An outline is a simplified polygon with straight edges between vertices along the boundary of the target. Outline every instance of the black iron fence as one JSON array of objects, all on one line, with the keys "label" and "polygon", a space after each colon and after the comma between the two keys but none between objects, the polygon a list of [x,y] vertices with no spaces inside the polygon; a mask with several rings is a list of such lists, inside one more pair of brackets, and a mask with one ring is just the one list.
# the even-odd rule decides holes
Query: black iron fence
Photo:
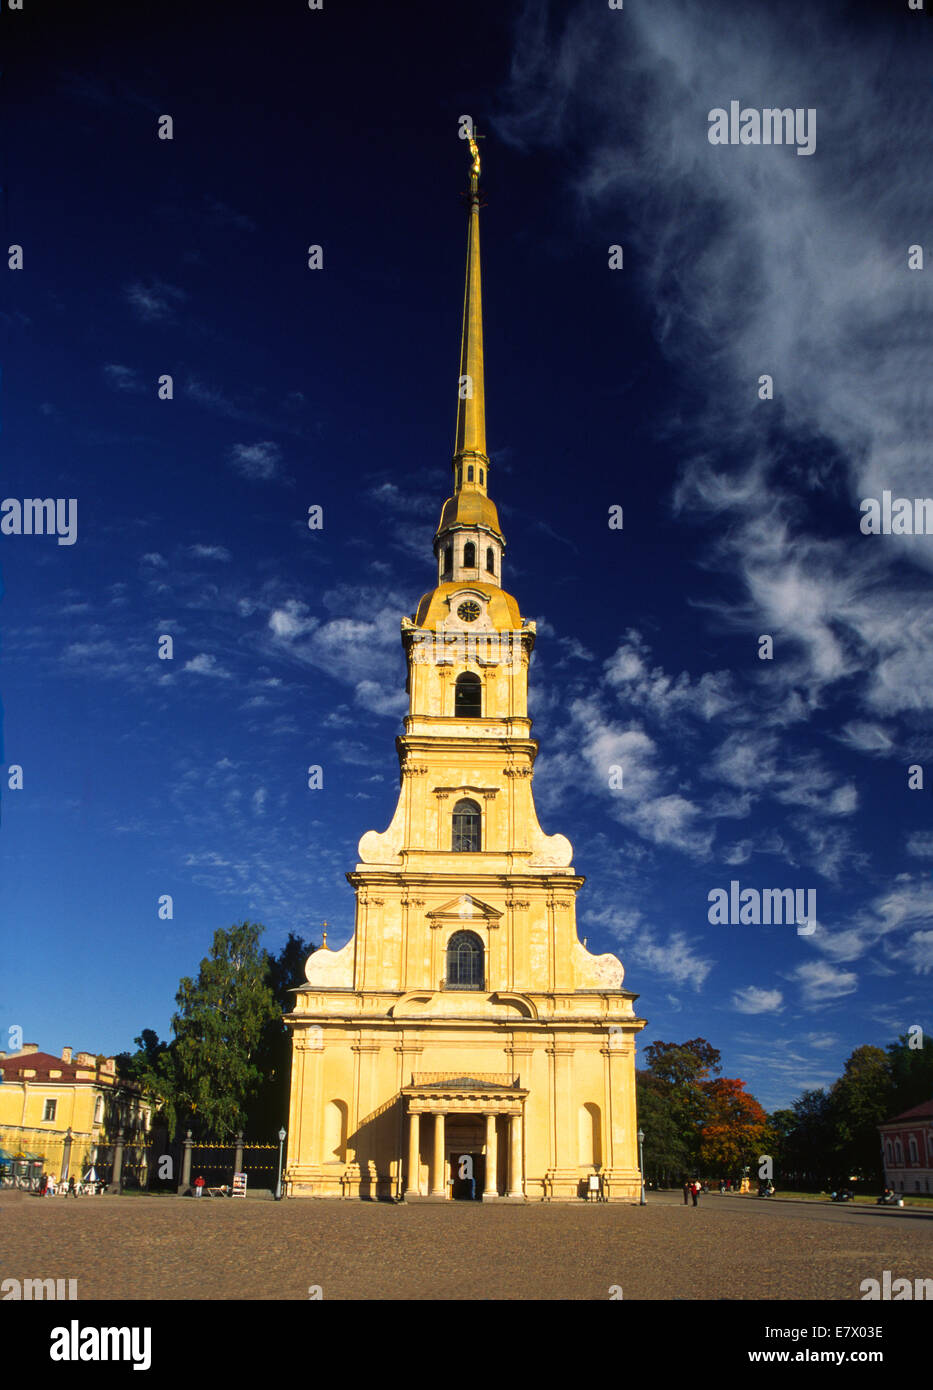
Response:
[{"label": "black iron fence", "polygon": [[[193,1184],[200,1175],[205,1181],[205,1188],[231,1187],[235,1171],[246,1172],[249,1190],[275,1190],[278,1169],[278,1144],[243,1143],[241,1164],[238,1170],[235,1163],[237,1152],[237,1144],[194,1143],[191,1148],[191,1180]],[[180,1158],[184,1148],[183,1144],[178,1146]],[[179,1163],[178,1172],[182,1171]]]},{"label": "black iron fence", "polygon": [[238,1135],[228,1142],[204,1141],[186,1143],[180,1132],[172,1143],[164,1130],[157,1128],[143,1141],[125,1137],[121,1150],[117,1140],[74,1136],[68,1150],[61,1135],[45,1133],[11,1135],[8,1131],[0,1141],[0,1185],[38,1191],[44,1178],[52,1178],[57,1185],[72,1176],[85,1192],[115,1185],[121,1190],[177,1191],[183,1179],[186,1147],[190,1153],[190,1184],[202,1176],[206,1188],[231,1188],[235,1172],[247,1173],[247,1190],[274,1191],[278,1180],[279,1143],[244,1142]]}]

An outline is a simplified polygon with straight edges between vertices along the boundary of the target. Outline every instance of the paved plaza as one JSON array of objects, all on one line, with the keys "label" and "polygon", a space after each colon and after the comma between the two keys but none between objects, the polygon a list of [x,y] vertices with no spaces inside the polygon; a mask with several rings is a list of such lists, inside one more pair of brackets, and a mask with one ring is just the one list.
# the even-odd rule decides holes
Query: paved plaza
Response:
[{"label": "paved plaza", "polygon": [[310,1286],[320,1286],[323,1299],[608,1299],[611,1285],[621,1286],[624,1299],[860,1299],[860,1282],[892,1270],[893,1277],[933,1278],[933,1219],[925,1215],[707,1195],[696,1210],[684,1207],[679,1194],[652,1194],[645,1208],[595,1204],[500,1206],[466,1203],[403,1205],[314,1201],[200,1200],[171,1197],[32,1198],[5,1195],[0,1199],[4,1273],[18,1277],[77,1278],[78,1299],[308,1299]]}]

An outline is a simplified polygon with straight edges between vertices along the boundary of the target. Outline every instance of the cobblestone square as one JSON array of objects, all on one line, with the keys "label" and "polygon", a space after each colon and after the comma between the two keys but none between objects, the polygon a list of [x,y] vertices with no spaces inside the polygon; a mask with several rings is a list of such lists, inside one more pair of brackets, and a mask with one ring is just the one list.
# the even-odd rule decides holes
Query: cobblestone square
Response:
[{"label": "cobblestone square", "polygon": [[401,1300],[606,1300],[612,1286],[621,1286],[623,1299],[772,1299],[861,1300],[860,1281],[891,1271],[894,1278],[933,1278],[933,1220],[924,1215],[741,1198],[705,1197],[697,1209],[684,1207],[678,1194],[652,1194],[646,1208],[592,1204],[502,1206],[455,1202],[439,1206],[297,1200],[200,1200],[169,1197],[34,1198],[5,1193],[1,1201],[5,1274],[20,1278],[77,1278],[78,1299],[302,1300],[318,1285],[323,1299]]}]

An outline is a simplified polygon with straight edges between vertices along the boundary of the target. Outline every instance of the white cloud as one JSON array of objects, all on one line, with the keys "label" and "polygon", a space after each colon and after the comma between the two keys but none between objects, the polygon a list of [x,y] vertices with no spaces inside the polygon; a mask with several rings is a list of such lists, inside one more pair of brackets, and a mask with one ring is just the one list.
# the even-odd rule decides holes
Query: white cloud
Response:
[{"label": "white cloud", "polygon": [[897,876],[892,885],[882,891],[843,928],[835,931],[821,922],[819,931],[807,940],[821,953],[836,962],[851,962],[869,956],[873,973],[890,974],[891,968],[882,956],[925,974],[926,947],[925,934],[933,925],[933,884],[906,874]]},{"label": "white cloud", "polygon": [[648,835],[659,845],[672,847],[701,858],[709,854],[715,831],[704,823],[701,807],[679,795],[674,794],[656,798],[643,803],[638,809],[638,817]]},{"label": "white cloud", "polygon": [[775,734],[750,731],[738,731],[729,735],[716,749],[708,768],[708,774],[740,789],[761,793],[774,778],[777,741]]},{"label": "white cloud", "polygon": [[657,665],[649,667],[650,653],[638,631],[629,631],[625,640],[605,664],[606,679],[624,704],[641,708],[657,719],[668,721],[675,713],[684,713],[708,721],[732,709],[736,698],[732,690],[732,675],[728,672],[703,673],[695,683],[686,671],[674,678]]},{"label": "white cloud", "polygon": [[[657,845],[671,847],[702,858],[708,854],[715,833],[705,821],[700,808],[678,792],[665,790],[662,784],[666,777],[658,766],[655,742],[640,728],[626,728],[605,719],[596,697],[571,701],[569,725],[563,730],[570,750],[561,748],[548,759],[548,772],[565,783],[586,784],[608,796],[611,815]],[[611,779],[619,780],[614,768],[621,770],[621,786],[612,785]]]},{"label": "white cloud", "polygon": [[811,1033],[804,1036],[804,1041],[810,1048],[819,1049],[826,1049],[837,1046],[839,1042],[838,1038],[835,1034],[815,1033]]},{"label": "white cloud", "polygon": [[344,613],[323,620],[310,614],[306,604],[291,598],[271,612],[268,625],[278,652],[286,652],[294,661],[325,671],[332,678],[353,685],[355,703],[373,712],[395,716],[409,707],[404,688],[404,667],[398,617],[405,609],[405,601],[384,589],[344,587],[324,594],[322,602],[326,609],[344,608]]},{"label": "white cloud", "polygon": [[144,389],[138,373],[135,369],[123,365],[111,363],[104,366],[103,370],[109,384],[119,391],[138,393]]},{"label": "white cloud", "polygon": [[839,739],[860,752],[880,756],[886,755],[894,750],[894,741],[888,731],[876,723],[859,720],[852,720],[842,727]]},{"label": "white cloud", "polygon": [[126,287],[124,292],[129,303],[144,322],[157,322],[169,319],[177,306],[187,298],[186,293],[177,287],[155,279],[146,284],[139,280]]},{"label": "white cloud", "polygon": [[782,991],[776,989],[768,990],[751,985],[735,991],[732,998],[733,1007],[739,1012],[750,1014],[777,1013],[781,1010],[783,999]]},{"label": "white cloud", "polygon": [[[386,481],[368,490],[368,499],[379,508],[407,517],[417,516],[426,518],[440,512],[440,496],[438,492],[420,492],[404,491],[391,481]],[[430,556],[430,547],[425,555]]]},{"label": "white cloud", "polygon": [[288,641],[312,631],[318,624],[319,620],[309,614],[306,605],[295,600],[288,600],[283,606],[272,611],[269,618],[269,627],[277,639]]},{"label": "white cloud", "polygon": [[357,684],[354,693],[355,701],[370,712],[393,717],[400,717],[409,711],[409,698],[404,689],[393,689],[386,684],[364,679]]},{"label": "white cloud", "polygon": [[857,987],[857,978],[854,973],[838,969],[824,961],[812,961],[800,964],[790,977],[801,985],[803,1001],[808,1004],[817,1004],[843,997],[855,991]]},{"label": "white cloud", "polygon": [[933,928],[913,933],[898,954],[902,962],[910,969],[921,975],[926,975],[933,972]]},{"label": "white cloud", "polygon": [[196,544],[189,547],[189,552],[194,558],[209,559],[228,563],[232,557],[230,552],[224,546]]},{"label": "white cloud", "polygon": [[215,656],[211,654],[200,653],[185,663],[182,669],[196,674],[227,679],[231,678],[231,673],[217,664]]},{"label": "white cloud", "polygon": [[666,944],[654,940],[651,936],[635,941],[630,948],[632,966],[656,973],[681,985],[689,984],[698,992],[712,969],[712,962],[704,959],[696,953],[682,932],[673,932]]},{"label": "white cloud", "polygon": [[281,452],[278,445],[269,440],[250,444],[235,443],[230,454],[231,464],[237,472],[248,479],[263,481],[273,479],[279,472]]},{"label": "white cloud", "polygon": [[[773,634],[778,658],[759,669],[760,685],[774,693],[773,715],[799,721],[824,704],[828,693],[853,693],[869,719],[850,723],[850,740],[882,753],[884,733],[869,732],[870,717],[933,709],[933,614],[929,582],[933,553],[927,537],[862,537],[858,502],[887,488],[907,498],[929,495],[929,422],[933,408],[933,369],[921,275],[906,271],[907,243],[891,246],[890,228],[916,225],[916,189],[926,187],[926,152],[913,106],[928,83],[920,46],[900,46],[896,97],[886,76],[890,33],[881,14],[859,25],[817,7],[799,12],[792,27],[777,10],[762,9],[751,35],[740,0],[722,0],[714,18],[690,0],[671,0],[663,6],[636,6],[623,27],[608,31],[596,8],[580,4],[560,19],[526,5],[512,71],[512,111],[498,122],[501,134],[519,144],[574,142],[577,192],[585,210],[626,216],[645,300],[655,315],[657,338],[702,406],[681,422],[687,449],[676,500],[679,510],[715,513],[714,556],[733,578],[732,595],[712,610],[736,631]],[[818,109],[823,134],[815,158],[798,158],[790,148],[710,146],[707,113],[734,96],[737,72],[746,104],[809,107],[818,92],[832,92]],[[775,401],[758,402],[755,381],[765,371],[775,379]],[[741,457],[738,468],[709,460]],[[646,677],[633,662],[625,679]]]}]

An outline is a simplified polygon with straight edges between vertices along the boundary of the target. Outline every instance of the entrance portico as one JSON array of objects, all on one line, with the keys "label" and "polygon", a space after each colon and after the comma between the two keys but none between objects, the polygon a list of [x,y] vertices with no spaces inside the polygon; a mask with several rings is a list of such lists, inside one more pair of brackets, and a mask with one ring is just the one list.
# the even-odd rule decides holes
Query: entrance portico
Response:
[{"label": "entrance portico", "polygon": [[[520,1077],[501,1074],[456,1075],[452,1073],[414,1073],[411,1085],[402,1089],[407,1115],[407,1160],[404,1199],[408,1201],[447,1201],[452,1195],[453,1173],[474,1184],[469,1195],[484,1201],[524,1201],[523,1114],[528,1091],[520,1086]],[[422,1173],[424,1151],[429,1155],[427,1182]],[[481,1169],[482,1192],[475,1191],[476,1169]]]}]

